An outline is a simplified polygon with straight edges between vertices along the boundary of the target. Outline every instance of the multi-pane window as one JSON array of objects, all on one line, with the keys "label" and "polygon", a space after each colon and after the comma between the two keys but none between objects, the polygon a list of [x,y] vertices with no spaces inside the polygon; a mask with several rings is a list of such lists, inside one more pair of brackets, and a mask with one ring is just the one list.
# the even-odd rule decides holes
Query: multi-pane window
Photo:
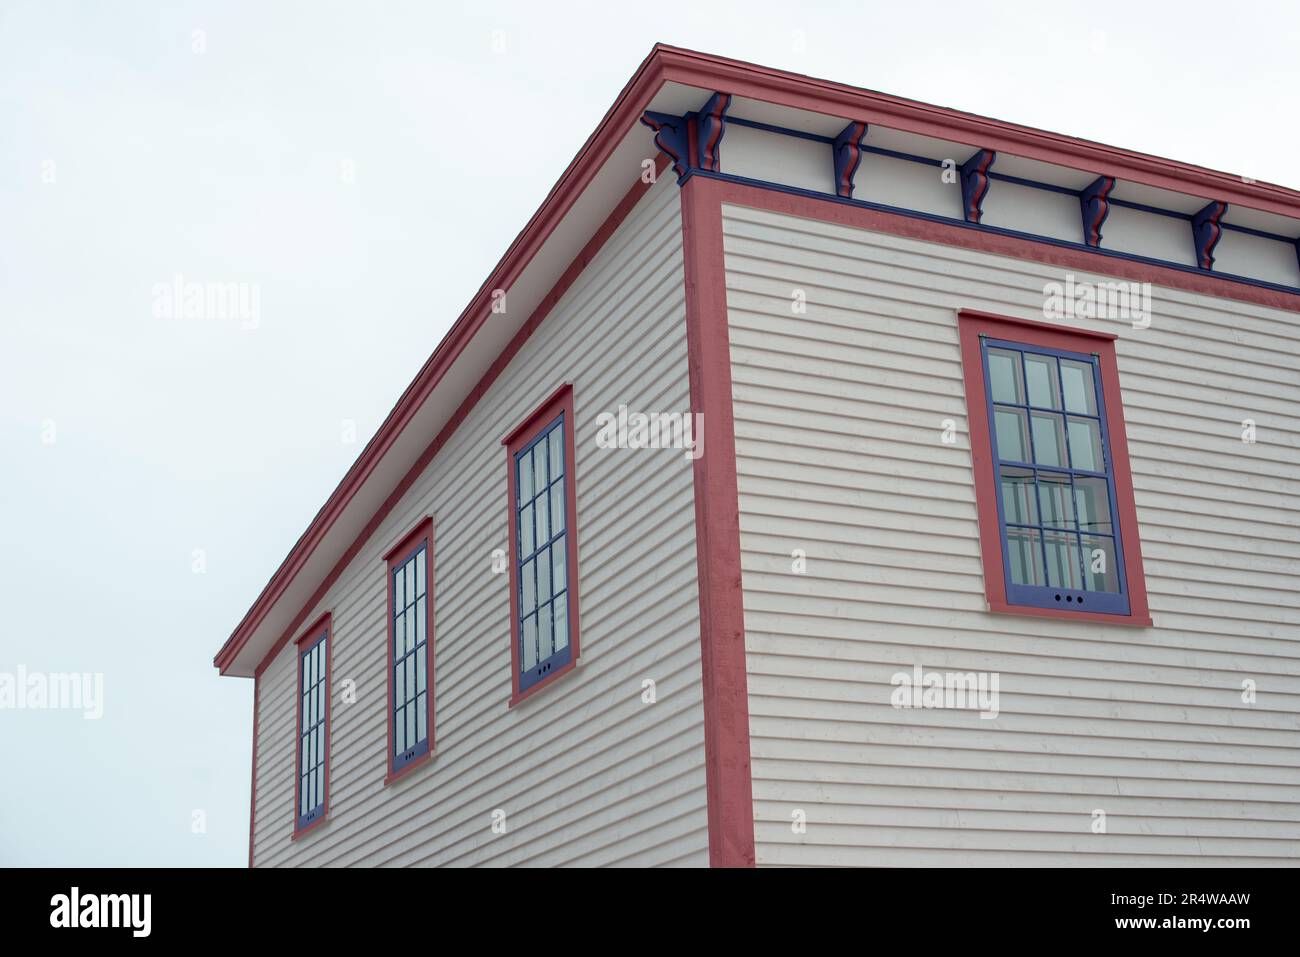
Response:
[{"label": "multi-pane window", "polygon": [[1014,604],[1128,615],[1131,608],[1125,586],[1124,556],[1099,356],[980,336],[1007,601]]},{"label": "multi-pane window", "polygon": [[572,659],[569,637],[569,598],[565,432],[567,425],[563,411],[514,455],[516,497],[515,510],[517,551],[516,555],[519,691],[523,691]]},{"label": "multi-pane window", "polygon": [[329,624],[323,624],[307,635],[299,647],[298,713],[297,794],[296,830],[301,831],[324,817],[327,808],[326,793],[328,782],[326,765],[328,749],[329,673]]},{"label": "multi-pane window", "polygon": [[574,410],[572,387],[566,383],[501,441],[507,452],[512,684],[512,705],[576,667],[579,658],[578,587],[578,548],[576,515]]},{"label": "multi-pane window", "polygon": [[390,772],[395,773],[429,752],[431,735],[431,703],[428,576],[429,536],[421,534],[389,559],[390,591],[391,733]]}]

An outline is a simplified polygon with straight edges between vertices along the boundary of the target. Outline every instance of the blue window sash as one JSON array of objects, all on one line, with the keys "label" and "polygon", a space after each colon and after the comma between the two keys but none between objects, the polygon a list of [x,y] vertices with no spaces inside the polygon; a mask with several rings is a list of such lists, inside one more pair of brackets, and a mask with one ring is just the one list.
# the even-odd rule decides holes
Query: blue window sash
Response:
[{"label": "blue window sash", "polygon": [[[1110,435],[1106,411],[1107,401],[1096,356],[981,336],[981,359],[985,387],[986,409],[993,463],[993,483],[998,516],[1006,595],[1009,604],[1062,610],[1124,615],[1130,614],[1119,511],[1117,506]],[[1011,523],[1011,527],[1037,530],[1045,577],[1048,571],[1046,536],[1057,528],[1043,525],[1042,504],[1037,477],[1040,472],[1105,479],[1110,512],[1117,593],[1041,585],[1025,585],[1013,581],[1001,476],[1003,466],[1033,470],[1035,507],[1039,525]],[[1065,441],[1067,467],[1051,467],[1002,458],[998,444],[994,405],[1025,410],[1031,460],[1035,458],[1032,411],[1050,412],[1067,417],[1091,419],[1099,423],[1105,472],[1098,472],[1074,468],[1067,427]],[[1063,385],[1058,367],[1057,387],[1062,408],[1048,409],[1031,405],[1024,359],[1025,354],[1050,356],[1086,364],[1092,367],[1097,416],[1065,412]],[[1024,404],[994,402],[988,355],[990,348],[1020,353]],[[1072,491],[1071,506],[1076,512],[1072,529],[1059,530],[1076,537],[1082,562],[1084,558],[1077,512],[1077,500]],[[1086,587],[1088,579],[1085,570],[1080,567],[1081,580]]]},{"label": "blue window sash", "polygon": [[[394,596],[390,611],[390,624],[388,638],[392,652],[389,681],[393,690],[392,707],[389,716],[392,746],[392,773],[396,772],[429,752],[428,700],[432,693],[428,680],[428,648],[430,601],[428,591],[429,559],[426,540],[410,549],[401,561],[390,566],[390,587]],[[395,670],[409,659],[415,659],[417,679],[420,673],[418,656],[421,648],[425,648],[426,662],[424,670],[426,703],[425,708],[426,719],[425,734],[413,744],[405,741],[403,750],[396,752],[398,715],[405,707],[414,708],[418,705],[419,692],[412,693],[412,688],[405,686],[403,699],[398,701]],[[395,645],[397,616],[410,611],[412,620],[418,609],[418,597],[404,595],[402,607],[397,608],[395,576],[405,575],[406,569],[421,553],[425,553],[425,575],[423,581],[418,574],[418,562],[415,579],[418,587],[424,587],[425,613],[424,639],[413,644],[410,651],[399,656]]]},{"label": "blue window sash", "polygon": [[[521,693],[571,661],[572,651],[573,604],[571,598],[576,583],[569,580],[568,550],[573,539],[569,533],[575,517],[569,514],[567,493],[572,476],[567,454],[568,437],[564,435],[564,474],[557,482],[548,475],[547,491],[541,494],[534,485],[532,498],[526,503],[520,503],[517,484],[520,460],[537,445],[547,440],[556,427],[566,428],[565,415],[562,411],[511,457],[516,487],[515,501],[511,504],[514,512],[516,551],[515,557],[516,601],[519,612],[514,623],[517,630],[519,660],[518,689]],[[549,600],[553,606],[563,600],[566,612],[566,626],[570,631],[564,647],[529,667],[523,667],[526,660],[523,645],[526,633],[525,620],[535,614],[541,602],[528,614],[523,611],[523,588],[524,566],[544,550],[554,545],[560,538],[564,538],[564,565],[566,572],[565,587],[561,592],[552,594]],[[550,537],[544,542],[537,540],[534,527],[533,549],[527,556],[522,553],[522,519],[524,508],[544,494],[555,484],[559,484],[565,508],[564,529],[556,534],[552,515]],[[554,632],[554,617],[552,613],[552,636]],[[536,599],[536,581],[533,593]]]},{"label": "blue window sash", "polygon": [[[319,666],[310,687],[305,686],[307,657],[328,640],[329,632],[326,628],[321,635],[299,653],[297,706],[300,717],[303,712],[304,700],[309,693],[315,694],[315,688],[320,687],[321,707],[310,727],[303,720],[296,745],[298,752],[298,771],[295,782],[295,805],[297,809],[297,829],[301,830],[323,817],[325,807],[325,781],[324,768],[329,747],[327,715],[330,704],[328,697],[328,644],[322,650]],[[303,780],[312,776],[317,769],[321,769],[321,781],[314,804],[310,808],[304,807]],[[318,728],[320,732],[321,745],[310,765],[302,759],[304,744]]]}]

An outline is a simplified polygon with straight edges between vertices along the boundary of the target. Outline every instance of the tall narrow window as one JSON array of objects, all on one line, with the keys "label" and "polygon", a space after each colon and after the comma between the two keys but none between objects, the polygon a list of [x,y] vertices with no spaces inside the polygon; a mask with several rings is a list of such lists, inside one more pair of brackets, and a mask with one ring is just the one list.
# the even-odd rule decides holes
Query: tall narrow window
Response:
[{"label": "tall narrow window", "polygon": [[295,837],[325,819],[328,808],[328,773],[330,694],[330,617],[326,615],[305,632],[298,642],[298,674],[296,703],[297,719]]},{"label": "tall narrow window", "polygon": [[572,391],[565,385],[507,438],[511,561],[512,701],[517,701],[564,673],[576,662],[578,653],[577,600],[577,547],[575,521],[574,449]]},{"label": "tall narrow window", "polygon": [[1029,609],[1146,621],[1146,602],[1113,345],[1111,336],[962,312],[960,321],[989,604],[997,610]]},{"label": "tall narrow window", "polygon": [[431,578],[432,519],[426,519],[387,555],[389,610],[388,619],[389,701],[389,779],[427,759],[433,749],[433,664]]}]

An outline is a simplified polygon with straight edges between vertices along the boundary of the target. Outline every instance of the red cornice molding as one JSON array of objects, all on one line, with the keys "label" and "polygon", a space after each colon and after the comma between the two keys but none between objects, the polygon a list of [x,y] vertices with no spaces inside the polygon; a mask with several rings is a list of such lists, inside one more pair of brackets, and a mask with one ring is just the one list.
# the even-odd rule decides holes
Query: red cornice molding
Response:
[{"label": "red cornice molding", "polygon": [[961,143],[1160,188],[1225,201],[1229,203],[1300,219],[1300,191],[1266,183],[1247,183],[1239,176],[1081,139],[767,67],[660,44],[655,48],[665,80],[755,99]]},{"label": "red cornice molding", "polygon": [[1250,303],[1300,313],[1300,294],[1209,273],[1188,271],[1126,258],[1105,256],[1091,249],[1061,246],[1048,242],[973,228],[958,221],[946,222],[841,202],[832,196],[812,196],[723,179],[696,176],[711,183],[722,202],[925,241],[949,245],[1032,262],[1038,262],[1072,270],[1189,291],[1198,294]]}]

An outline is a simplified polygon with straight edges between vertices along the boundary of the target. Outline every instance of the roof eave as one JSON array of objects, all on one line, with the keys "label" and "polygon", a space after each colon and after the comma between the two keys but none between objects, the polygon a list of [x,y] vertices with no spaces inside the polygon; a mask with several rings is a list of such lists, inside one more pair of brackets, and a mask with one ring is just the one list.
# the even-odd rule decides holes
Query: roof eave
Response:
[{"label": "roof eave", "polygon": [[1162,189],[1214,198],[1233,204],[1300,219],[1300,192],[1145,154],[789,72],[657,43],[542,203],[502,257],[266,585],[213,660],[222,674],[229,674],[237,656],[364,483],[433,390],[490,315],[492,289],[509,288],[546,241],[662,87],[669,82],[852,119],[1109,176]]}]

